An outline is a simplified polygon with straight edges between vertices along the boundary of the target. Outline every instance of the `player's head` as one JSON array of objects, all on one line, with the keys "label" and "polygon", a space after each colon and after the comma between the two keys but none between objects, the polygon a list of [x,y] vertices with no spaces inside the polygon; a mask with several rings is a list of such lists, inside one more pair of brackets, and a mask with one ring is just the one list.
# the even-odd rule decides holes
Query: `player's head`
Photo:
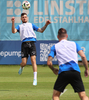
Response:
[{"label": "player's head", "polygon": [[27,14],[26,13],[22,13],[21,15],[21,19],[23,23],[26,23],[28,20]]},{"label": "player's head", "polygon": [[58,37],[57,35],[58,39],[65,39],[63,38],[67,39],[68,35],[66,29],[62,28],[61,27],[58,31]]}]

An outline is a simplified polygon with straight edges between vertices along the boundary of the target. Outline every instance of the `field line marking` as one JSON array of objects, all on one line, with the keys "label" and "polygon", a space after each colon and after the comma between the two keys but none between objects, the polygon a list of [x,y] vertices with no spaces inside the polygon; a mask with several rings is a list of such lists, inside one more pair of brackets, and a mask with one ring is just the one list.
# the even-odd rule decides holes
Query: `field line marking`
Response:
[{"label": "field line marking", "polygon": [[64,94],[67,90],[66,88],[63,92],[63,94],[62,92],[60,96]]}]

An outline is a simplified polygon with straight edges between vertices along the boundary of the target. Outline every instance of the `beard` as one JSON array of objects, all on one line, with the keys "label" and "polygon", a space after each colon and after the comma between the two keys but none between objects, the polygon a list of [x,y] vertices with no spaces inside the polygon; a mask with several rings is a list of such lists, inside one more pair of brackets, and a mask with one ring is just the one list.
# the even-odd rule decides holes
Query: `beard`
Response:
[{"label": "beard", "polygon": [[26,23],[28,22],[24,20],[21,22]]}]

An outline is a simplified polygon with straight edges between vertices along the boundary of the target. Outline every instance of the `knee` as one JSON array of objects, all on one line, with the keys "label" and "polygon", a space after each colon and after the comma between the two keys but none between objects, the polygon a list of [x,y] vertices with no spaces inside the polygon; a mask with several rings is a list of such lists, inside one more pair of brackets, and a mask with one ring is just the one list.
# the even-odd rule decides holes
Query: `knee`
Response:
[{"label": "knee", "polygon": [[36,64],[36,60],[35,57],[33,58],[31,58],[31,62],[32,64]]},{"label": "knee", "polygon": [[32,64],[36,63],[36,60],[34,59],[30,61],[32,62]]},{"label": "knee", "polygon": [[83,100],[89,100],[89,98],[87,97],[85,92],[80,92],[79,95],[80,99]]},{"label": "knee", "polygon": [[52,98],[52,100],[59,100],[59,96],[57,95],[53,95]]},{"label": "knee", "polygon": [[27,63],[23,62],[20,64],[22,68],[23,67],[27,65],[25,64]]},{"label": "knee", "polygon": [[60,97],[61,92],[54,90],[53,93],[53,97],[52,95],[53,100],[59,100],[59,95]]},{"label": "knee", "polygon": [[89,98],[85,95],[83,96],[81,96],[80,99],[83,100],[89,100]]}]

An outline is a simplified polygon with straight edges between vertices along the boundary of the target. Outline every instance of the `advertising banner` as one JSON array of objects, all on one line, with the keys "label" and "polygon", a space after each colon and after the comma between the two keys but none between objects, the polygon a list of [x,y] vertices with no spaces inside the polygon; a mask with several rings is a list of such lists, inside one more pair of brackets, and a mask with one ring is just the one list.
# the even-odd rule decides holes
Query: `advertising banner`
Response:
[{"label": "advertising banner", "polygon": [[0,40],[20,40],[19,33],[13,34],[12,35],[11,28],[11,19],[14,15],[15,19],[15,26],[16,26],[22,23],[20,17],[20,16],[22,12],[26,12],[28,15],[29,22],[33,23],[39,27],[41,27],[40,28],[44,26],[46,21],[49,20],[51,21],[51,23],[47,28],[43,34],[36,32],[37,40],[57,40],[57,35],[58,29],[62,27],[66,29],[68,34],[68,38],[69,40],[80,41],[84,41],[89,40],[89,0],[27,0],[30,2],[31,6],[29,10],[23,10],[22,7],[22,2],[25,0],[2,0],[0,3]]},{"label": "advertising banner", "polygon": [[[0,64],[20,64],[21,62],[21,41],[0,41]],[[49,52],[50,52],[50,48],[56,43],[59,41],[38,41],[34,44],[36,45],[37,55],[36,60],[37,64],[43,64],[41,65],[46,64],[47,64],[47,60]],[[86,56],[88,61],[89,61],[89,55],[88,57],[89,51],[89,45],[88,47],[89,41],[86,43],[86,41],[83,41],[79,42],[81,41],[76,41],[81,47],[83,49],[83,53],[84,52]],[[53,64],[58,64],[56,57],[54,57],[53,62]],[[30,58],[29,56],[27,64],[31,64]],[[81,61],[81,58],[78,54],[78,60]]]},{"label": "advertising banner", "polygon": [[[21,24],[21,13],[26,12],[28,16],[28,20],[29,22],[34,24],[40,28],[42,28],[45,24],[46,21],[50,19],[51,23],[46,29],[43,33],[35,32],[36,34],[37,40],[36,44],[37,48],[37,64],[46,64],[49,51],[52,45],[58,42],[57,36],[59,27],[60,28],[64,28],[67,30],[68,36],[68,40],[74,41],[78,43],[82,47],[84,52],[86,56],[88,61],[89,61],[89,56],[88,58],[89,50],[89,0],[27,0],[28,1],[29,1],[31,6],[29,10],[23,10],[22,7],[22,2],[26,0],[24,0],[2,0],[0,3],[0,64],[20,64],[21,60],[21,45],[20,36],[18,32],[14,34],[12,32],[12,24],[11,19],[14,15],[15,19],[15,27]],[[56,64],[57,64],[57,60],[55,57],[53,63]],[[31,64],[30,59],[29,57],[27,64]],[[78,55],[78,60],[82,61],[81,60],[81,59]]]}]

